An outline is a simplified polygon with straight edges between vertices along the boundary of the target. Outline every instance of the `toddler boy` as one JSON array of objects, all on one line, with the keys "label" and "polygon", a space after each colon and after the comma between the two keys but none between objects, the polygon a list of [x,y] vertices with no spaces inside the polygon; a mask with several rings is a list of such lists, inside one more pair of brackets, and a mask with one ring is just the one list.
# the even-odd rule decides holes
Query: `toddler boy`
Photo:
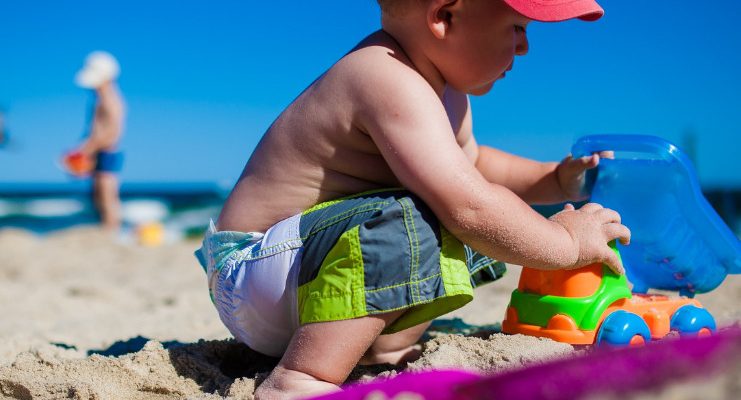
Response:
[{"label": "toddler boy", "polygon": [[468,94],[483,95],[513,67],[514,56],[528,53],[526,27],[531,20],[598,19],[604,12],[593,0],[380,0],[383,30],[371,34],[315,81],[276,119],[256,148],[222,210],[216,226],[211,225],[198,256],[207,273],[212,297],[222,320],[237,339],[265,354],[282,357],[279,364],[256,391],[256,398],[288,398],[306,396],[337,388],[357,363],[400,363],[414,356],[413,346],[432,319],[462,306],[472,298],[473,286],[501,277],[504,262],[546,269],[568,269],[602,261],[620,273],[623,266],[606,243],[616,238],[627,244],[630,234],[616,212],[591,203],[576,211],[571,205],[547,220],[527,204],[581,200],[584,171],[597,165],[601,155],[550,163],[536,162],[475,143]]}]

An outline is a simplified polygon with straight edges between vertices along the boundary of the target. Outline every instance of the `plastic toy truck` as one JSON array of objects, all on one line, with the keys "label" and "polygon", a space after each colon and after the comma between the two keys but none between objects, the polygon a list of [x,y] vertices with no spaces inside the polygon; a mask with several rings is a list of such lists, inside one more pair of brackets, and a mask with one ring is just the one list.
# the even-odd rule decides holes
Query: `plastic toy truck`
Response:
[{"label": "plastic toy truck", "polygon": [[[728,274],[741,272],[741,243],[710,206],[700,191],[697,177],[689,160],[677,147],[657,137],[634,135],[599,135],[582,138],[572,147],[572,154],[577,157],[605,150],[615,150],[615,159],[602,159],[595,175],[591,176],[592,193],[591,200],[618,211],[623,221],[632,231],[631,245],[614,249],[622,258],[628,276],[618,276],[602,265],[593,265],[572,271],[541,271],[524,267],[517,290],[513,292],[502,330],[507,333],[523,333],[575,344],[591,344],[638,345],[664,336],[673,330],[685,335],[706,335],[716,329],[714,319],[693,297],[695,293],[707,292],[718,286]],[[666,296],[645,294],[649,288],[677,291],[687,297],[671,298]],[[633,285],[632,294],[628,284],[628,278]]]},{"label": "plastic toy truck", "polygon": [[541,337],[547,337],[557,341],[575,344],[639,345],[666,336],[672,329],[683,335],[707,335],[716,329],[715,321],[709,312],[702,308],[698,301],[684,297],[672,298],[662,295],[632,294],[625,276],[616,274],[603,264],[595,264],[575,270],[545,271],[524,267],[520,277],[518,288],[513,291],[502,328],[505,333],[518,333]]}]

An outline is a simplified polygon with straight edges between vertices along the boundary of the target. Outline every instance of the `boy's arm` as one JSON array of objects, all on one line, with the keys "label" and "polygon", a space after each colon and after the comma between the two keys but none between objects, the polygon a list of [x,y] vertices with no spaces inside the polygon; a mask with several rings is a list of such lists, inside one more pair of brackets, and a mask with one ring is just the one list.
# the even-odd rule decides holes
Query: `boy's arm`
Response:
[{"label": "boy's arm", "polygon": [[569,155],[560,162],[539,162],[507,153],[490,147],[483,146],[478,149],[476,167],[489,181],[501,184],[511,189],[529,204],[550,204],[571,201],[585,201],[588,197],[584,190],[586,170],[597,167],[601,158],[614,158],[613,151],[604,151],[576,159]]},{"label": "boy's arm", "polygon": [[460,99],[461,107],[455,107],[461,109],[464,114],[457,138],[459,145],[474,163],[476,168],[486,180],[508,188],[528,204],[549,203],[558,203],[568,200],[564,194],[558,182],[556,169],[559,163],[543,163],[521,157],[487,146],[477,144],[473,134],[472,125],[472,115],[469,101],[467,96],[463,96],[465,103]]},{"label": "boy's arm", "polygon": [[[400,62],[376,62],[359,58],[354,68],[363,73],[352,79],[351,100],[355,106],[355,119],[359,128],[370,135],[392,170],[403,186],[420,196],[431,208],[443,225],[461,240],[483,254],[503,261],[545,269],[572,267],[587,260],[581,254],[580,243],[563,223],[546,219],[534,211],[513,192],[501,185],[489,182],[474,166],[456,141],[444,108],[438,96],[426,81],[410,67]],[[599,258],[617,266],[606,239],[593,253],[599,253]],[[601,230],[601,223],[590,217],[583,220],[594,236],[609,236]]]},{"label": "boy's arm", "polygon": [[488,146],[480,145],[478,151],[478,157],[476,161],[476,169],[489,181],[507,187],[529,204],[550,204],[573,200],[566,197],[558,181],[557,170],[559,163],[555,162],[541,162],[518,156]]}]

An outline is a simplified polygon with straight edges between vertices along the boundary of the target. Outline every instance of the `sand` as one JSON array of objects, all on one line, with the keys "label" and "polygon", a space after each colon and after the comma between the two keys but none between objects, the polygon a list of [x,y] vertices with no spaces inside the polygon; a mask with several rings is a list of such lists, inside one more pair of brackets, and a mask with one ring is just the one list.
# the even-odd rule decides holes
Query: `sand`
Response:
[{"label": "sand", "polygon": [[[251,398],[254,388],[269,372],[278,360],[263,356],[234,341],[221,323],[208,297],[204,275],[191,253],[200,245],[194,241],[185,241],[152,248],[120,244],[93,228],[77,228],[42,237],[20,230],[0,229],[0,398],[35,399],[190,399]],[[548,340],[518,335],[511,336],[469,327],[469,336],[444,334],[441,323],[425,343],[423,357],[407,366],[409,370],[453,367],[486,372],[504,371],[588,351]],[[497,283],[478,289],[474,302],[444,318],[458,318],[470,325],[496,324],[501,321],[511,290],[515,287],[520,270],[512,266],[507,276]],[[729,326],[741,321],[741,278],[732,275],[717,291],[697,297],[714,315],[720,326]],[[387,366],[356,369],[351,376],[353,380],[395,375],[400,370]],[[712,387],[696,393],[707,393],[714,388],[721,398],[730,394],[727,375],[701,383]],[[664,393],[687,392],[672,386]],[[461,327],[461,321],[447,321]]]}]

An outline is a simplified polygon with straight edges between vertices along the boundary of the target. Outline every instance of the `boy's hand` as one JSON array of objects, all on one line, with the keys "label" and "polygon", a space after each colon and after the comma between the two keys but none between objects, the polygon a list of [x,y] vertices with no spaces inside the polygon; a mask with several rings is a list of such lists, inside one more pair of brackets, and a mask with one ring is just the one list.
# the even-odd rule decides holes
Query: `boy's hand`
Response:
[{"label": "boy's hand", "polygon": [[585,171],[596,167],[599,163],[600,158],[614,158],[614,152],[610,151],[604,151],[576,159],[570,155],[562,160],[556,169],[558,184],[567,200],[574,201],[579,201],[584,200],[589,197],[583,190],[585,183]]},{"label": "boy's hand", "polygon": [[570,204],[566,204],[562,211],[550,217],[550,220],[563,226],[569,233],[575,245],[575,250],[577,254],[577,261],[571,268],[576,268],[599,262],[606,263],[615,273],[624,274],[624,268],[616,253],[609,247],[608,242],[618,238],[623,245],[629,244],[631,234],[628,228],[621,224],[620,216],[616,211],[603,207],[596,203],[589,203],[577,210]]}]

